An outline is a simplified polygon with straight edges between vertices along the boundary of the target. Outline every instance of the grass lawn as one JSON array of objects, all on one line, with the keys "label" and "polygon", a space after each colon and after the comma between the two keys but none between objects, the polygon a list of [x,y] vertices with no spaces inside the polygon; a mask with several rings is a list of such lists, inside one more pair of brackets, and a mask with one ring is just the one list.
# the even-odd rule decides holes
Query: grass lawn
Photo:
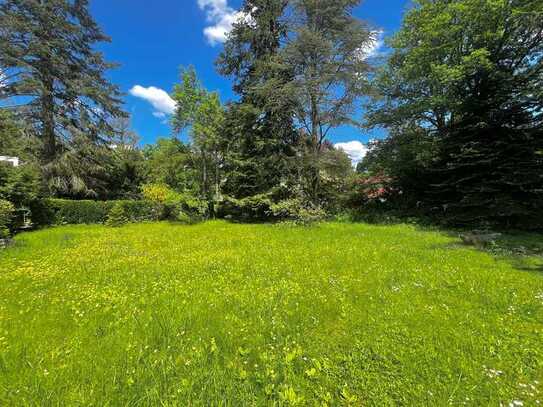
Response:
[{"label": "grass lawn", "polygon": [[386,226],[329,223],[311,228],[210,222],[192,227],[164,223],[132,225],[117,229],[100,226],[67,226],[18,235],[15,246],[0,253],[0,405],[292,405],[475,405],[534,406],[543,403],[543,275],[538,258],[532,257],[524,268],[511,258],[494,256],[459,244],[456,238],[406,225]]}]

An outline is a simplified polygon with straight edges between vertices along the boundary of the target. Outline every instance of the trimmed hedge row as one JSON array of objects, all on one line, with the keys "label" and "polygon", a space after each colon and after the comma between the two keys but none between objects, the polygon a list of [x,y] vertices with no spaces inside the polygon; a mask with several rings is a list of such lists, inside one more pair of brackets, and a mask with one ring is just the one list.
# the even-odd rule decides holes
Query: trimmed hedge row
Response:
[{"label": "trimmed hedge row", "polygon": [[54,199],[45,199],[38,208],[33,208],[32,212],[34,221],[39,224],[45,225],[60,224],[95,224],[106,223],[109,214],[113,208],[118,204],[122,207],[125,215],[129,222],[157,221],[162,219],[163,213],[163,209],[156,203],[144,200],[108,201],[76,200]]}]

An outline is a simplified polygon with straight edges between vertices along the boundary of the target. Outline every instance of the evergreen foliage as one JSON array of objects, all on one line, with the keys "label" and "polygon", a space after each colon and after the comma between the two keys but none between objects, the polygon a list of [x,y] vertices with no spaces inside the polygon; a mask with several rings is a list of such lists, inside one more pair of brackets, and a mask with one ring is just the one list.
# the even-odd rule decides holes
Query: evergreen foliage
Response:
[{"label": "evergreen foliage", "polygon": [[[337,214],[345,210],[372,211],[383,208],[410,215],[427,215],[450,224],[466,226],[542,228],[543,191],[543,5],[537,1],[416,0],[405,15],[401,29],[387,42],[392,52],[375,75],[373,49],[379,32],[352,14],[359,0],[245,0],[217,62],[219,72],[231,78],[239,99],[223,105],[218,93],[206,90],[193,67],[184,68],[171,96],[177,106],[170,122],[176,135],[189,135],[188,144],[172,137],[141,148],[121,105],[119,89],[104,77],[110,65],[94,47],[108,39],[91,17],[87,0],[0,0],[0,154],[20,157],[23,167],[0,166],[0,199],[11,201],[19,211],[31,206],[37,218],[48,217],[44,195],[95,202],[122,200],[128,220],[229,216],[249,220],[267,220],[312,209]],[[349,158],[330,143],[327,136],[337,127],[347,124],[357,126],[358,103],[369,94],[375,98],[367,108],[366,126],[386,128],[387,138],[371,142],[370,151],[354,173]],[[104,222],[113,203],[85,203],[68,210],[70,221]],[[153,215],[132,215],[125,200],[134,200],[134,206]]]},{"label": "evergreen foliage", "polygon": [[106,225],[114,227],[118,227],[128,223],[128,217],[126,216],[124,207],[122,203],[118,202],[110,210],[107,218]]},{"label": "evergreen foliage", "polygon": [[15,208],[12,203],[4,199],[0,199],[0,239],[4,239],[8,237],[10,233],[10,229],[14,216],[15,212]]},{"label": "evergreen foliage", "polygon": [[[542,227],[540,214],[543,209],[543,100],[541,92],[543,85],[543,8],[539,1],[485,2],[466,0],[458,2],[438,1],[418,1],[406,16],[402,28],[390,42],[393,52],[377,83],[383,99],[370,110],[369,124],[385,126],[393,130],[390,137],[397,140],[417,127],[419,133],[426,131],[433,141],[412,145],[413,151],[404,157],[402,167],[414,165],[413,155],[435,154],[423,177],[403,175],[400,182],[408,194],[415,196],[430,213],[453,223],[467,225],[480,224],[522,227]],[[398,175],[393,166],[383,165],[391,175]],[[390,143],[381,146],[388,149]]]},{"label": "evergreen foliage", "polygon": [[278,187],[289,177],[292,167],[290,157],[296,156],[293,146],[296,142],[298,135],[294,129],[293,106],[283,103],[270,104],[270,98],[261,89],[286,84],[292,76],[292,72],[275,62],[282,43],[286,40],[289,28],[283,18],[288,5],[287,0],[246,0],[241,10],[249,17],[237,22],[229,36],[217,63],[221,73],[234,79],[234,90],[240,97],[240,101],[229,105],[227,110],[225,128],[225,138],[227,142],[225,168],[228,174],[224,188],[226,194],[239,199],[267,193]]},{"label": "evergreen foliage", "polygon": [[65,150],[73,149],[71,142],[76,135],[96,144],[115,132],[111,122],[112,118],[123,116],[119,89],[105,78],[106,70],[115,66],[105,61],[101,53],[94,50],[95,45],[110,39],[102,33],[89,12],[88,0],[50,0],[46,1],[7,0],[0,2],[0,64],[5,78],[0,95],[0,100],[9,100],[12,108],[39,137],[43,146],[41,159],[46,163],[52,162]]}]

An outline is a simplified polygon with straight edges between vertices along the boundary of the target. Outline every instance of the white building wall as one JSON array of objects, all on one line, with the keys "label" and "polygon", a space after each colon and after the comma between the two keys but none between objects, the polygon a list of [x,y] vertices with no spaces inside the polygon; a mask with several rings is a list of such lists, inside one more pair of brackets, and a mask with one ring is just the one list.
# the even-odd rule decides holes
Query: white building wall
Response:
[{"label": "white building wall", "polygon": [[20,165],[20,161],[18,157],[2,156],[0,154],[0,161],[11,163],[14,167],[18,167]]}]

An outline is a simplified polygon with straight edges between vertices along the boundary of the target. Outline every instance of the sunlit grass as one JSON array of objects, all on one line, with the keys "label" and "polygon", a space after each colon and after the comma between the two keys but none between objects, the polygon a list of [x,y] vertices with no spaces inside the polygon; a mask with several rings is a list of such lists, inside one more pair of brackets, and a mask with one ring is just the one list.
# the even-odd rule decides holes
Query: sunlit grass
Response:
[{"label": "sunlit grass", "polygon": [[458,244],[458,240],[442,233],[416,230],[413,226],[375,226],[332,223],[310,228],[213,222],[192,226],[161,224],[132,225],[117,229],[98,226],[68,226],[19,235],[15,246],[0,254],[0,405],[264,405],[268,404],[389,405],[508,405],[514,401],[534,406],[543,401],[543,273],[515,268],[514,263]]}]

